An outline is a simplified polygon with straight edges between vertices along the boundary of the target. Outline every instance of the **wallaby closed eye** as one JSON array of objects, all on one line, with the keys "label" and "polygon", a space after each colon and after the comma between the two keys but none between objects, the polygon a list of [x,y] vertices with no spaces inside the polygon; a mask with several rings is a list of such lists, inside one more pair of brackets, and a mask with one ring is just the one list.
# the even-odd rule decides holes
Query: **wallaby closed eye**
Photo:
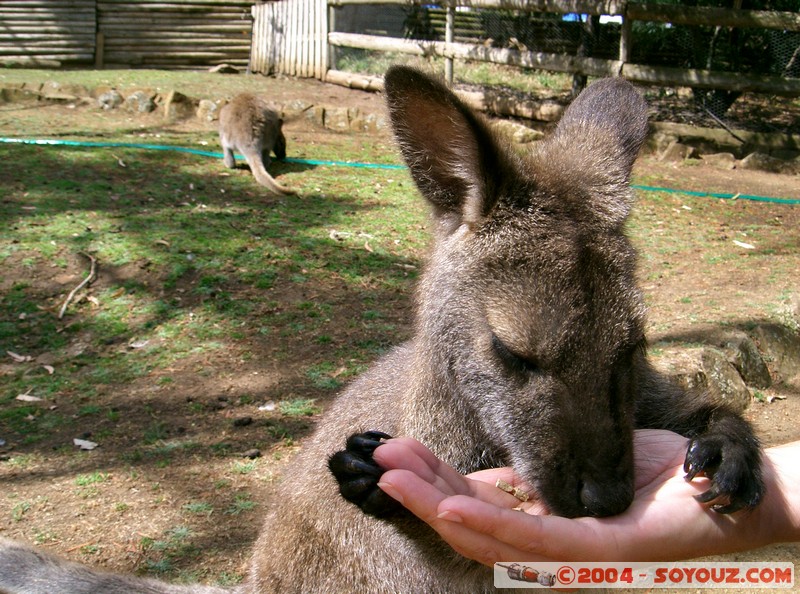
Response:
[{"label": "wallaby closed eye", "polygon": [[531,356],[523,356],[513,352],[493,333],[491,343],[494,350],[502,361],[508,366],[516,370],[531,373],[535,372],[539,369],[537,363]]}]

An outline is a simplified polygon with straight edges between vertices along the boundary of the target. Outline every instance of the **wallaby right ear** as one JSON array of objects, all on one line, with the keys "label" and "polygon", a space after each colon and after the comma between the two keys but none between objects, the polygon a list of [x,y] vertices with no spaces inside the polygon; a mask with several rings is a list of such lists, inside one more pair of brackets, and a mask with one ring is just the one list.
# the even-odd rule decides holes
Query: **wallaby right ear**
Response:
[{"label": "wallaby right ear", "polygon": [[505,180],[514,177],[508,174],[511,164],[486,124],[440,82],[412,68],[396,66],[387,71],[384,86],[393,128],[405,160],[420,191],[433,204],[437,216],[455,216],[458,224],[476,224],[490,213],[496,204]]},{"label": "wallaby right ear", "polygon": [[[588,152],[593,150],[597,153],[594,157],[610,157],[616,162],[618,167],[625,175],[629,175],[630,171],[648,132],[647,103],[628,81],[621,78],[606,78],[594,82],[575,99],[568,108],[559,122],[555,133],[556,137],[573,137],[577,145],[585,145],[582,149]],[[610,147],[612,155],[606,154]],[[608,139],[613,139],[612,143],[608,143]]]},{"label": "wallaby right ear", "polygon": [[647,103],[630,83],[620,78],[607,78],[593,83],[576,98],[564,113],[553,135],[541,143],[539,158],[542,165],[540,173],[551,177],[551,187],[582,188],[586,191],[586,205],[596,221],[604,226],[615,227],[623,223],[631,211],[633,198],[629,185],[633,165],[648,133]]}]

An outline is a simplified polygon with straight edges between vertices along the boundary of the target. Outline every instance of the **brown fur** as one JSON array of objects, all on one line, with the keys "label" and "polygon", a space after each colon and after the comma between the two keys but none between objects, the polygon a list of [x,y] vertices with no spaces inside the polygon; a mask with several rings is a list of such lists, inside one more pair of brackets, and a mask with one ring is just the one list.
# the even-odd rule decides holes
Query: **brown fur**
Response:
[{"label": "brown fur", "polygon": [[[761,494],[758,446],[747,423],[730,411],[678,390],[653,371],[645,357],[643,300],[634,280],[635,254],[622,229],[633,200],[628,184],[631,168],[647,131],[646,107],[640,96],[623,80],[605,80],[593,85],[572,104],[553,135],[524,157],[509,149],[443,85],[409,69],[395,67],[386,76],[386,91],[394,129],[416,185],[432,207],[435,239],[418,291],[419,306],[414,338],[388,353],[337,399],[293,463],[255,544],[249,576],[238,591],[245,593],[493,592],[492,570],[457,555],[425,525],[405,513],[379,521],[337,495],[337,482],[325,466],[350,433],[372,429],[418,438],[449,464],[464,472],[509,464],[538,489],[549,506],[562,515],[607,515],[625,510],[632,497],[632,428],[667,427],[694,438],[687,458],[688,470],[706,469],[723,507],[729,501],[755,506]],[[34,575],[43,586],[30,592],[83,592],[67,570],[55,571],[34,552],[0,544],[0,590],[14,573],[18,583]],[[131,588],[133,578],[120,577],[115,593]]]},{"label": "brown fur", "polygon": [[286,155],[286,141],[282,129],[283,122],[278,113],[272,110],[264,100],[252,94],[244,93],[235,96],[232,101],[224,106],[220,112],[219,125],[220,142],[223,148],[225,165],[230,168],[235,168],[234,150],[244,156],[257,182],[278,194],[287,195],[295,193],[277,183],[267,171],[270,161],[270,152],[274,152],[278,159],[284,159]]}]

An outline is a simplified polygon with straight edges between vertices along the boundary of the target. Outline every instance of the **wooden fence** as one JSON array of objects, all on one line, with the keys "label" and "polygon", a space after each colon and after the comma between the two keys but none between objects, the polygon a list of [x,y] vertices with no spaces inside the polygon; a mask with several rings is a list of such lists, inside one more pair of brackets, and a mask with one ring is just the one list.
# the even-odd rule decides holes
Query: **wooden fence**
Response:
[{"label": "wooden fence", "polygon": [[67,66],[125,66],[173,69],[206,67],[224,63],[244,68],[248,66],[252,31],[251,0],[0,0],[0,63],[50,67]]},{"label": "wooden fence", "polygon": [[55,67],[63,63],[94,63],[97,26],[96,9],[96,0],[66,0],[59,2],[40,0],[1,0],[0,5],[0,62],[31,66]]},{"label": "wooden fence", "polygon": [[[675,25],[699,25],[725,27],[753,27],[783,31],[800,31],[800,13],[682,6],[653,3],[639,3],[618,1],[594,2],[579,0],[464,0],[470,7],[564,14],[608,15],[622,17],[618,59],[605,59],[558,53],[527,51],[523,49],[486,47],[482,44],[392,38],[333,32],[329,33],[329,43],[334,46],[443,57],[447,60],[471,60],[591,76],[617,75],[637,83],[766,93],[800,96],[800,79],[755,74],[657,66],[631,63],[632,48],[631,31],[633,21],[668,23]],[[330,0],[331,6],[366,5],[372,0]],[[408,0],[381,0],[382,4],[406,4]],[[450,5],[447,12],[454,13],[456,6]]]},{"label": "wooden fence", "polygon": [[[631,27],[634,21],[741,28],[756,27],[796,35],[800,30],[800,13],[716,8],[618,0],[456,0],[446,6],[445,41],[431,41],[336,31],[334,18],[344,5],[363,11],[387,12],[387,8],[407,7],[421,0],[275,0],[255,3],[249,0],[1,0],[0,5],[0,63],[51,66],[70,65],[125,66],[163,68],[195,68],[226,63],[264,73],[277,72],[373,88],[375,81],[331,70],[331,54],[339,47],[444,57],[450,77],[454,61],[469,60],[592,76],[619,75],[638,83],[755,92],[800,96],[800,78],[655,66],[632,62]],[[604,58],[475,43],[456,40],[454,14],[458,6],[479,9],[563,14],[614,15],[622,17],[618,55]],[[800,50],[795,46],[793,60],[800,61]]]},{"label": "wooden fence", "polygon": [[[448,78],[452,76],[452,63],[458,60],[478,61],[589,76],[620,76],[641,84],[758,92],[800,97],[800,79],[772,75],[659,66],[631,63],[632,47],[631,30],[633,21],[742,28],[753,27],[785,32],[800,32],[800,13],[699,7],[644,2],[640,3],[612,0],[597,2],[583,0],[457,0],[447,7],[446,41],[437,41],[337,32],[333,24],[335,9],[346,6],[356,6],[364,10],[377,7],[418,4],[421,0],[328,0],[326,9],[318,0],[281,0],[282,10],[274,6],[254,12],[256,27],[253,43],[255,52],[261,52],[261,58],[254,65],[254,70],[265,73],[280,72],[298,74],[292,55],[310,55],[311,49],[303,50],[297,46],[309,42],[318,43],[321,29],[306,38],[302,32],[296,37],[288,30],[292,15],[317,13],[317,27],[320,16],[325,19],[329,52],[339,47],[445,58]],[[454,13],[459,6],[499,10],[564,14],[608,15],[622,17],[622,25],[619,29],[618,54],[610,59],[521,49],[492,47],[488,44],[454,41]],[[330,69],[325,52],[317,53],[321,61],[313,65],[314,77],[355,86],[375,86],[374,77],[358,81],[359,76]],[[268,13],[270,22],[260,23]],[[279,13],[289,20],[282,22]]]},{"label": "wooden fence", "polygon": [[282,0],[278,2],[266,2],[252,7],[254,21],[253,42],[251,57],[251,68],[254,72],[271,73],[279,72],[287,75],[314,78],[324,80],[328,65],[328,20],[326,0]]}]

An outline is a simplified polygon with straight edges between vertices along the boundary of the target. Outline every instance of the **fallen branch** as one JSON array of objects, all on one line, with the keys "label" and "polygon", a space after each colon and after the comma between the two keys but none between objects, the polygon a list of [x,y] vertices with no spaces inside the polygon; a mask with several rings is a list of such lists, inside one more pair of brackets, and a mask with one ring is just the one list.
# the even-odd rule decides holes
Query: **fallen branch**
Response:
[{"label": "fallen branch", "polygon": [[90,270],[88,276],[77,286],[70,292],[60,310],[58,315],[58,319],[62,319],[69,304],[72,300],[77,292],[92,282],[96,276],[96,266],[97,260],[92,255],[79,252],[84,256],[90,260]]},{"label": "fallen branch", "polygon": [[95,544],[94,542],[90,541],[91,542],[81,543],[83,544],[76,545],[66,550],[67,553],[70,553],[85,547]]}]

